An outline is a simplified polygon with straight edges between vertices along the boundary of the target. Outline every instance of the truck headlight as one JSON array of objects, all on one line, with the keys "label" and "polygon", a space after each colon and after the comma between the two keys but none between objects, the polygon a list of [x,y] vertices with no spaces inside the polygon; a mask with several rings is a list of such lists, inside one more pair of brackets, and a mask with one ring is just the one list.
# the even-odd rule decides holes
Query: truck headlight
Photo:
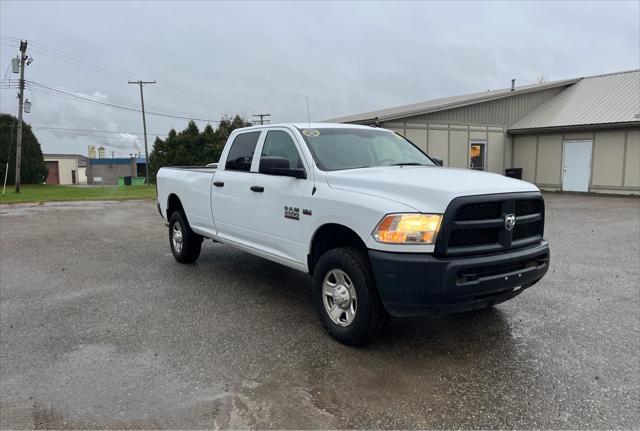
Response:
[{"label": "truck headlight", "polygon": [[392,214],[384,217],[377,226],[372,234],[375,240],[382,243],[399,244],[433,244],[437,235],[441,222],[442,216],[438,214]]}]

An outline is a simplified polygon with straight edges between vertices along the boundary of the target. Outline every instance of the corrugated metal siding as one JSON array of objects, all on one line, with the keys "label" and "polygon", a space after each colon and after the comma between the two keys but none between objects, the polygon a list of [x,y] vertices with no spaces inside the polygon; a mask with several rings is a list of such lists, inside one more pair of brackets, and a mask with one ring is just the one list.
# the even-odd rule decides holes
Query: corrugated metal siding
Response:
[{"label": "corrugated metal siding", "polygon": [[568,86],[563,86],[514,96],[449,110],[436,112],[420,116],[404,118],[404,121],[408,122],[416,120],[421,121],[442,121],[466,123],[503,125],[508,127],[515,123],[523,117],[542,105],[556,97],[568,88]]},{"label": "corrugated metal siding", "polygon": [[509,88],[475,93],[437,99],[406,105],[336,118],[324,121],[327,122],[352,123],[367,122],[376,118],[380,121],[393,121],[403,118],[420,115],[432,112],[446,110],[451,110],[461,107],[477,103],[482,103],[491,100],[496,100],[502,98],[509,98],[532,92],[541,92],[548,89],[560,87],[564,88],[579,81],[580,77],[575,79],[558,81],[520,86],[516,87],[514,92]]},{"label": "corrugated metal siding", "polygon": [[512,126],[513,130],[518,130],[559,127],[632,122],[640,121],[636,115],[640,115],[640,70],[632,71],[586,78],[577,83],[557,98],[545,104]]}]

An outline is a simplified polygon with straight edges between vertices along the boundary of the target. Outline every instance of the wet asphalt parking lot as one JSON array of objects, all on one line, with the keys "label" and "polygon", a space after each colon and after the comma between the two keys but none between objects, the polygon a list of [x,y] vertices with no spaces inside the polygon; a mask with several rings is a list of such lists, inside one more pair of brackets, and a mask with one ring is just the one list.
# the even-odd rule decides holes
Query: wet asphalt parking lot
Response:
[{"label": "wet asphalt parking lot", "polygon": [[178,265],[170,254],[166,231],[153,202],[143,201],[4,206],[0,208],[0,414],[1,428],[596,428],[640,428],[640,200],[636,198],[547,194],[547,235],[552,247],[552,266],[544,280],[521,295],[488,311],[434,318],[393,320],[381,339],[363,348],[350,348],[337,343],[324,333],[312,308],[308,276],[221,245],[207,242],[196,265]]}]

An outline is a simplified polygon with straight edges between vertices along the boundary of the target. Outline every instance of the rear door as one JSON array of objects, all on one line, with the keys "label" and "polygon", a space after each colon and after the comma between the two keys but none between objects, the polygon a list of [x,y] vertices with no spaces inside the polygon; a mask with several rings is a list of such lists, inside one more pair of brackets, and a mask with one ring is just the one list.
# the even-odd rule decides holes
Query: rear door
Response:
[{"label": "rear door", "polygon": [[224,165],[220,164],[214,176],[211,191],[211,203],[214,220],[220,238],[232,241],[240,244],[252,246],[255,242],[250,229],[248,200],[255,174],[251,172],[251,168],[256,148],[261,135],[261,131],[252,131],[237,134],[231,143],[227,153]]},{"label": "rear door", "polygon": [[[252,178],[253,191],[250,191],[248,202],[251,209],[250,218],[251,227],[260,249],[272,255],[304,265],[304,248],[302,242],[302,229],[305,219],[309,217],[309,212],[302,207],[303,196],[310,196],[313,185],[309,166],[304,159],[298,143],[293,135],[285,128],[270,128],[265,134],[260,151],[260,157],[267,156],[275,156],[285,158],[289,161],[289,169],[305,169],[307,178],[301,179],[291,177],[265,174],[258,172]],[[259,160],[256,167],[259,172]]]},{"label": "rear door", "polygon": [[591,174],[592,140],[569,140],[564,142],[562,189],[565,191],[588,192]]}]

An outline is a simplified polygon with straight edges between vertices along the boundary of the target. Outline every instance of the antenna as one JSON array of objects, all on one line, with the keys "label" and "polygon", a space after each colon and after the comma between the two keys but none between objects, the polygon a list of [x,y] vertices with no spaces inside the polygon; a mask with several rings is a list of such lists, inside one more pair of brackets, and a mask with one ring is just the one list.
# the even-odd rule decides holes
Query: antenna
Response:
[{"label": "antenna", "polygon": [[310,119],[309,102],[309,98],[307,95],[306,98],[307,109],[308,119],[308,127],[309,131],[311,129],[310,124]]}]

